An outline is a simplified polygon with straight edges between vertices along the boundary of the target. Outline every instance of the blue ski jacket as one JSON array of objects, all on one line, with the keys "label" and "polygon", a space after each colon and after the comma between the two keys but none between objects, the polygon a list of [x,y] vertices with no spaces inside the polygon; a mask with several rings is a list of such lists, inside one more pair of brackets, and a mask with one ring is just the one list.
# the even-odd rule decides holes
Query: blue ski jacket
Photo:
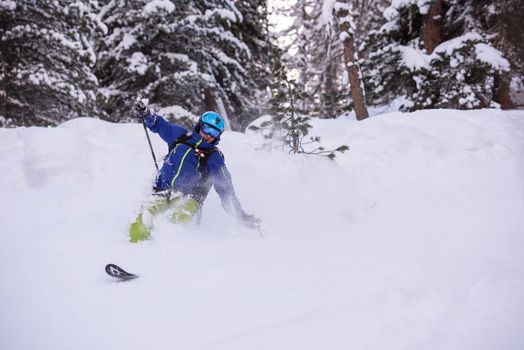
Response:
[{"label": "blue ski jacket", "polygon": [[[212,185],[221,199],[222,205],[225,210],[241,219],[246,217],[234,190],[231,176],[225,164],[224,155],[216,147],[221,137],[216,138],[210,145],[198,134],[198,124],[192,132],[180,126],[169,122],[159,115],[150,112],[144,119],[145,125],[153,132],[158,134],[167,143],[169,152],[166,156],[162,167],[156,179],[155,186],[158,190],[171,190],[194,197],[201,205]],[[181,144],[176,142],[182,137],[186,139]]]}]

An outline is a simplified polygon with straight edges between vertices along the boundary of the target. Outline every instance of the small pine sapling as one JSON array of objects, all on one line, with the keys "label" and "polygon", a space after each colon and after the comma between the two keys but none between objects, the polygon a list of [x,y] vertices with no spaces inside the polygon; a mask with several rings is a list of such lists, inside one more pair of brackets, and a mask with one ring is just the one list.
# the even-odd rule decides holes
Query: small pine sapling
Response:
[{"label": "small pine sapling", "polygon": [[[291,152],[295,154],[300,153],[324,156],[330,159],[334,159],[336,152],[344,152],[350,148],[345,145],[340,146],[335,149],[328,150],[320,144],[320,137],[316,136],[306,139],[312,126],[310,123],[309,111],[300,107],[306,105],[305,101],[311,98],[310,95],[303,91],[294,79],[290,79],[280,60],[277,60],[273,67],[274,82],[271,86],[272,96],[270,103],[271,120],[265,121],[258,126],[251,126],[250,129],[256,131],[263,132],[265,137],[269,139],[278,139],[283,142],[284,147],[288,147]],[[309,146],[315,144],[319,144],[315,149]]]}]

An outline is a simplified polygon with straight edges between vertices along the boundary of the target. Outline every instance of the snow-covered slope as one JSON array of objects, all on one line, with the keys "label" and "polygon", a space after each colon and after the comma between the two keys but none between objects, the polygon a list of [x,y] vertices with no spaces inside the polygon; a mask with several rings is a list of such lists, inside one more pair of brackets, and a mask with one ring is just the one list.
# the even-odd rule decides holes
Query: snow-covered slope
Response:
[{"label": "snow-covered slope", "polygon": [[[435,110],[406,114],[397,113],[378,116],[362,122],[350,120],[315,120],[313,133],[321,136],[327,147],[347,144],[352,149],[334,162],[314,157],[292,156],[280,150],[258,149],[265,142],[260,136],[226,132],[221,145],[243,207],[263,219],[265,239],[239,225],[222,210],[216,193],[207,199],[201,227],[176,226],[160,221],[155,228],[154,240],[138,244],[127,243],[127,228],[150,188],[154,167],[141,125],[107,123],[91,119],[75,119],[57,128],[0,129],[0,348],[8,350],[35,349],[371,349],[524,349],[524,112]],[[109,261],[141,275],[140,279],[116,284],[102,270]],[[167,148],[157,136],[152,136],[158,158]]]}]

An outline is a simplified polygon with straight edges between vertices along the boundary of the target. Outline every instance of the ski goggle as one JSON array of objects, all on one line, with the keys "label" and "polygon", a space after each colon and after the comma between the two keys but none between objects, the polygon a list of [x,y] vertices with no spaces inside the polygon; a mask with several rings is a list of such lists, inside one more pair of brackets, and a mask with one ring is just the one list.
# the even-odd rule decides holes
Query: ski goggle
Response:
[{"label": "ski goggle", "polygon": [[221,131],[211,125],[206,123],[202,123],[201,126],[201,131],[202,131],[206,134],[214,138],[216,138],[221,135]]}]

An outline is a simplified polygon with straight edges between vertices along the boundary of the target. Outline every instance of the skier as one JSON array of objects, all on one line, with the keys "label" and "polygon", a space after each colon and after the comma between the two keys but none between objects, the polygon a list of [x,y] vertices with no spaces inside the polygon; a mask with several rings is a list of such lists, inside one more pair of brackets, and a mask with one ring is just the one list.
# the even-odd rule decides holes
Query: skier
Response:
[{"label": "skier", "polygon": [[158,135],[169,145],[169,151],[157,176],[151,197],[146,202],[134,223],[130,227],[130,242],[149,239],[152,226],[153,217],[163,212],[167,212],[171,223],[183,223],[200,219],[201,208],[210,188],[214,187],[220,198],[225,211],[235,216],[244,226],[254,229],[259,229],[261,220],[244,212],[235,193],[230,174],[226,167],[222,152],[216,147],[220,140],[220,136],[224,130],[224,118],[216,112],[203,112],[192,132],[179,125],[170,123],[160,116],[152,112],[141,100],[133,104],[133,115],[142,119],[146,127]]}]

